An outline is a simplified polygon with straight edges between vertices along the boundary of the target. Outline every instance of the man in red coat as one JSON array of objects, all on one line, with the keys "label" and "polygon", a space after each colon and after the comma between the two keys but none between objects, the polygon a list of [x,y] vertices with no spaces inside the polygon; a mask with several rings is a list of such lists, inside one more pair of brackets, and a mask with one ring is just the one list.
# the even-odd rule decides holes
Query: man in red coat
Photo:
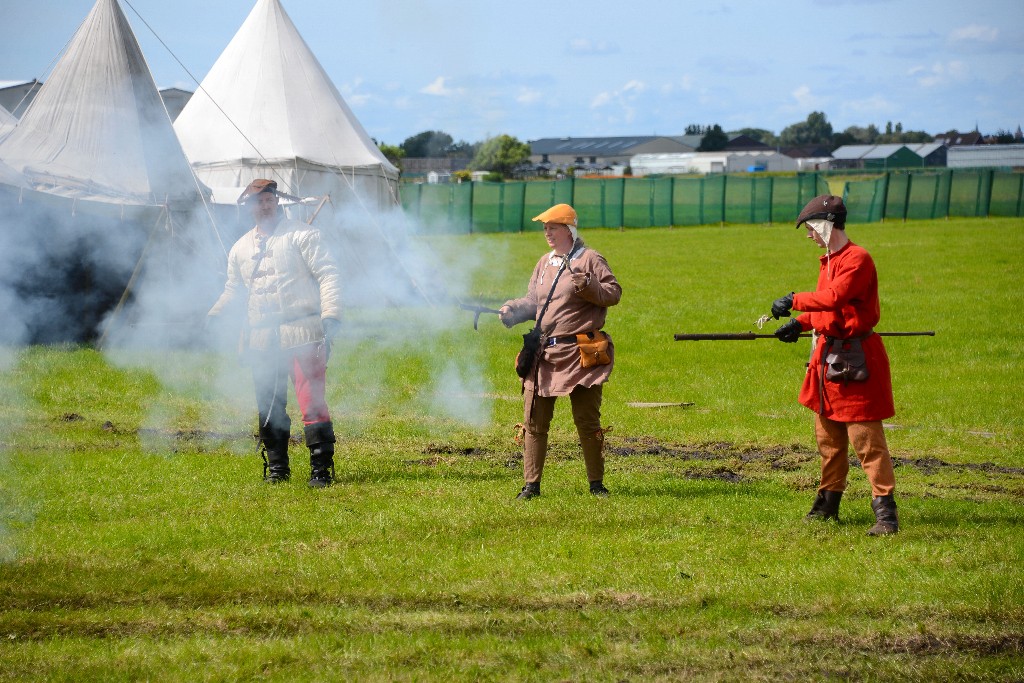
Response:
[{"label": "man in red coat", "polygon": [[[895,486],[894,472],[881,421],[895,415],[889,361],[882,339],[872,331],[880,318],[877,272],[868,251],[850,241],[845,232],[846,207],[840,197],[823,195],[811,200],[798,215],[796,226],[806,225],[807,236],[823,249],[816,291],[791,293],[774,301],[771,311],[775,318],[789,316],[792,308],[803,312],[776,330],[775,336],[784,342],[796,342],[801,332],[813,329],[816,335],[815,346],[799,396],[800,403],[816,412],[815,435],[821,458],[821,483],[807,520],[838,519],[838,510],[849,472],[848,449],[851,442],[871,486],[876,523],[867,533],[873,536],[893,534],[899,531],[896,503],[893,494]],[[839,347],[852,352],[852,358],[834,357]],[[858,347],[864,354],[858,358]]]}]

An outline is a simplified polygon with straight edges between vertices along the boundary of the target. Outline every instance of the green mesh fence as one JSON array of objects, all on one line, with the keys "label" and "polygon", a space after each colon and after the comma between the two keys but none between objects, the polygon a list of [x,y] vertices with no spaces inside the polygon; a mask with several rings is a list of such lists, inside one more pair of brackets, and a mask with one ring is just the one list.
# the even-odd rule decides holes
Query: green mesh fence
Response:
[{"label": "green mesh fence", "polygon": [[830,192],[827,182],[821,175],[814,173],[801,173],[794,177],[772,177],[770,208],[770,222],[783,222],[793,221],[806,203],[815,197]]},{"label": "green mesh fence", "polygon": [[703,178],[674,178],[673,182],[672,203],[673,225],[699,225],[705,223],[703,211]]},{"label": "green mesh fence", "polygon": [[986,169],[982,170],[974,170],[958,171],[953,174],[949,196],[949,211],[948,215],[960,217],[975,217],[987,215],[988,207],[988,198],[991,187],[992,171]]},{"label": "green mesh fence", "polygon": [[[402,205],[425,233],[512,232],[541,229],[531,218],[557,203],[571,203],[578,212],[581,228],[632,228],[730,223],[786,223],[792,221],[809,199],[832,191],[823,173],[801,173],[794,176],[727,175],[720,174],[697,177],[620,178],[498,183],[481,182],[446,185],[405,185],[402,190]],[[844,195],[851,224],[889,220],[930,219],[951,216],[1021,216],[1024,209],[1024,174],[990,169],[932,169],[921,171],[897,170],[846,182]]]},{"label": "green mesh fence", "polygon": [[624,180],[623,197],[623,227],[648,227],[672,225],[672,178],[630,178]]},{"label": "green mesh fence", "polygon": [[525,182],[496,183],[475,183],[472,204],[472,219],[473,231],[486,233],[501,232],[518,232],[522,230],[523,216],[523,202],[525,191]]},{"label": "green mesh fence", "polygon": [[421,184],[403,187],[401,193],[403,208],[414,217],[419,231],[423,234],[462,234],[469,233],[471,229],[471,200],[473,189],[471,183],[461,184]]},{"label": "green mesh fence", "polygon": [[882,220],[885,200],[888,176],[884,175],[876,179],[847,182],[844,200],[847,210],[847,223],[862,223],[877,222]]},{"label": "green mesh fence", "polygon": [[534,216],[538,215],[552,206],[563,203],[571,205],[574,201],[573,194],[574,180],[571,178],[549,182],[530,182],[525,184],[523,214],[521,229],[524,231],[544,229],[541,224],[532,220]]},{"label": "green mesh fence", "polygon": [[989,204],[989,215],[1007,217],[1021,217],[1024,204],[1024,173],[1002,172],[994,172],[991,183],[991,198]]},{"label": "green mesh fence", "polygon": [[574,184],[574,200],[572,204],[577,211],[580,228],[609,227],[623,227],[623,198],[624,180],[620,178],[615,179],[577,179]]}]

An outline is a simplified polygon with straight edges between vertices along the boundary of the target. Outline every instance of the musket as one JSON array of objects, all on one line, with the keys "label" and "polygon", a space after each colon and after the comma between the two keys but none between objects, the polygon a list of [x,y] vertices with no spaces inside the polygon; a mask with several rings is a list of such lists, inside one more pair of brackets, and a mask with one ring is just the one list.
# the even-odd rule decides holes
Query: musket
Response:
[{"label": "musket", "polygon": [[500,310],[473,304],[466,304],[460,303],[459,307],[464,310],[474,312],[473,329],[478,331],[478,323],[480,315],[484,313],[493,314],[499,314]]},{"label": "musket", "polygon": [[[700,333],[692,334],[678,333],[674,335],[674,341],[683,341],[688,340],[693,341],[748,340],[752,340],[766,338],[776,338],[774,334],[760,334],[749,332],[742,333]],[[935,331],[914,331],[910,332],[874,332],[880,336],[890,336],[894,337],[909,336],[935,336]],[[800,334],[799,338],[809,338],[813,335],[807,334]]]}]

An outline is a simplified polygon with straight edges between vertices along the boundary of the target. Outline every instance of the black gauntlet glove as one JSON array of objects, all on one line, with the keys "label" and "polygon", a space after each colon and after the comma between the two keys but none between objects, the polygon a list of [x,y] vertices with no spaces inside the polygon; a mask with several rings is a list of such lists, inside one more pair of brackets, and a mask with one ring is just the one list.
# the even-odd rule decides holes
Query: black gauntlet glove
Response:
[{"label": "black gauntlet glove", "polygon": [[787,343],[792,343],[797,342],[802,331],[801,323],[797,319],[792,319],[780,327],[775,330],[774,335],[781,341]]},{"label": "black gauntlet glove", "polygon": [[785,296],[777,299],[773,303],[771,309],[771,313],[775,319],[779,319],[781,317],[789,317],[792,310],[794,293],[792,292]]}]

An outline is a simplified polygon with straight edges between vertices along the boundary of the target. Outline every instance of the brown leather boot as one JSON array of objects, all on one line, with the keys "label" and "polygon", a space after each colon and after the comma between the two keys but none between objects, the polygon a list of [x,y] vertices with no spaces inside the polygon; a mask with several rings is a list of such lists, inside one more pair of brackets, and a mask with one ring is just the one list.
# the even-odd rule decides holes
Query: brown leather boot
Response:
[{"label": "brown leather boot", "polygon": [[838,511],[843,492],[837,491],[819,490],[810,511],[805,517],[805,521],[814,521],[816,520],[825,521],[832,519],[839,523]]},{"label": "brown leather boot", "polygon": [[872,536],[879,536],[895,534],[899,532],[897,508],[893,494],[889,494],[884,496],[877,496],[873,498],[871,505],[876,517],[876,523],[868,530],[867,535]]}]

